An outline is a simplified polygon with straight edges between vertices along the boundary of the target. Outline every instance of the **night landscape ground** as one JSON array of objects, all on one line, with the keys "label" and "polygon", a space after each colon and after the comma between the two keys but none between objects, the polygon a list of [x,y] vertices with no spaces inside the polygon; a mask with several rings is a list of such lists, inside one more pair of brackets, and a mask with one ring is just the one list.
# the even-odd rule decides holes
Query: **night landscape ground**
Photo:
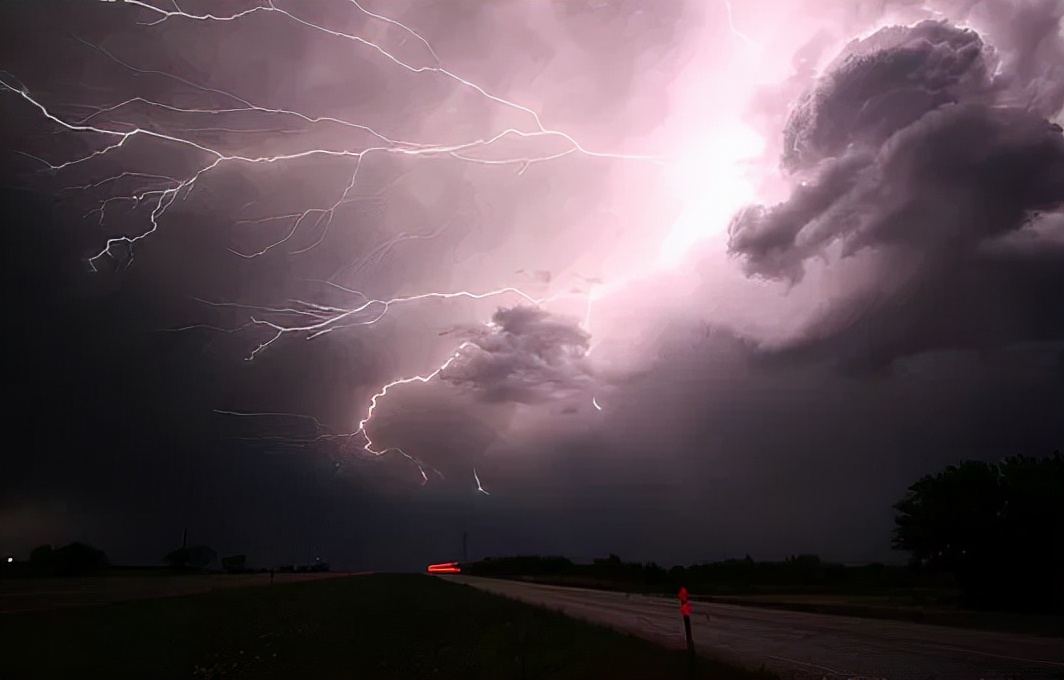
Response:
[{"label": "night landscape ground", "polygon": [[[0,677],[9,678],[457,678],[687,678],[690,670],[686,653],[568,618],[562,614],[531,607],[428,576],[412,575],[367,575],[300,583],[251,586],[200,594],[0,616],[3,653],[0,657]],[[701,658],[694,677],[727,680],[755,680],[770,675],[745,672]]]}]

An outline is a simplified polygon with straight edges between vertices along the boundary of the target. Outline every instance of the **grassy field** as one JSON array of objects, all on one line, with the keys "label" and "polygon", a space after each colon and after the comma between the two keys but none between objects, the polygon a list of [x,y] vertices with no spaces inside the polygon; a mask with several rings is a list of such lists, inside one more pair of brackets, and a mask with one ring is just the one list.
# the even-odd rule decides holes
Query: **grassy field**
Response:
[{"label": "grassy field", "polygon": [[[0,677],[199,678],[615,678],[690,678],[686,654],[656,647],[651,643],[424,575],[373,575],[226,590],[202,594],[0,616]],[[740,680],[762,677],[700,659],[694,677]]]},{"label": "grassy field", "polygon": [[[203,593],[221,589],[238,588],[270,584],[269,574],[211,574],[195,573],[179,575],[171,571],[151,574],[136,573],[123,575],[120,571],[109,571],[99,576],[54,578],[8,578],[0,580],[0,613],[29,611],[111,603],[120,601]],[[276,584],[335,578],[341,575],[326,573],[288,573],[275,575]]]}]

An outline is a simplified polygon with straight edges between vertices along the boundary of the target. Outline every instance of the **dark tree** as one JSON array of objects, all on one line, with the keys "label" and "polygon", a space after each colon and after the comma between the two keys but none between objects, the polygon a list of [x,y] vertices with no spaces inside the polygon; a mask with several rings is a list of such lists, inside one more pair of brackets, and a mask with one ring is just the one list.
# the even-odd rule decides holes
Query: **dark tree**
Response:
[{"label": "dark tree", "polygon": [[204,569],[217,560],[217,555],[214,550],[206,546],[195,546],[193,547],[182,547],[167,554],[164,559],[167,565],[176,569]]},{"label": "dark tree", "polygon": [[644,565],[644,580],[647,585],[654,586],[659,586],[665,583],[668,575],[665,569],[652,562]]},{"label": "dark tree", "polygon": [[222,566],[225,571],[232,573],[238,573],[246,571],[246,556],[241,554],[242,555],[237,555],[226,557],[221,560]]},{"label": "dark tree", "polygon": [[172,568],[179,569],[183,569],[188,565],[189,557],[189,553],[187,548],[180,548],[170,552],[164,558],[165,563]]},{"label": "dark tree", "polygon": [[36,567],[45,567],[51,564],[53,549],[51,545],[45,544],[38,547],[31,551],[29,560],[31,564]]},{"label": "dark tree", "polygon": [[51,545],[43,545],[36,548],[30,553],[30,564],[34,572],[42,575],[75,576],[91,574],[99,571],[108,566],[108,559],[104,552],[89,545],[76,542],[54,550]]},{"label": "dark tree", "polygon": [[1058,450],[1053,456],[1041,459],[1019,456],[996,463],[968,461],[924,477],[910,487],[906,496],[894,506],[897,511],[893,548],[910,552],[912,565],[927,572],[947,572],[953,575],[970,605],[991,608],[1064,612],[1064,458]]},{"label": "dark tree", "polygon": [[108,566],[109,562],[104,552],[89,545],[81,543],[73,543],[52,552],[58,575],[82,575],[95,572]]}]

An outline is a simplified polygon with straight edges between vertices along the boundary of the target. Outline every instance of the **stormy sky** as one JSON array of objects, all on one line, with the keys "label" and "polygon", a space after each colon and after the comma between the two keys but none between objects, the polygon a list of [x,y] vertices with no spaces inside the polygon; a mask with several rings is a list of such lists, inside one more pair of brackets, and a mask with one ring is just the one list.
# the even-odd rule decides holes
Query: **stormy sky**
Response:
[{"label": "stormy sky", "polygon": [[0,552],[23,554],[42,542],[91,541],[118,562],[156,563],[182,536],[263,565],[326,559],[341,569],[411,569],[460,556],[462,531],[469,531],[471,556],[550,552],[582,559],[607,554],[668,564],[744,556],[771,559],[802,552],[845,561],[890,560],[891,505],[917,477],[962,459],[1047,454],[1064,446],[1064,2],[1042,0],[626,2],[277,1],[259,2],[9,2],[1,5],[4,446],[0,458]]}]

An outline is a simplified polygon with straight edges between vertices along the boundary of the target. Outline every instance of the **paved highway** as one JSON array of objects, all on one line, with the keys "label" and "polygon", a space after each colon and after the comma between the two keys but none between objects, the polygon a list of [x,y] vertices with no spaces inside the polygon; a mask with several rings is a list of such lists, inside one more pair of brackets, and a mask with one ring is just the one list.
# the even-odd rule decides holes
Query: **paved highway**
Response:
[{"label": "paved highway", "polygon": [[[693,635],[698,651],[720,658],[727,658],[753,668],[763,665],[789,680],[831,679],[944,680],[1064,680],[1064,640],[898,622],[694,602]],[[669,646],[684,647],[683,627],[677,602],[663,598],[463,576],[445,576],[449,580],[533,604],[563,611],[568,615],[660,641]]]}]

